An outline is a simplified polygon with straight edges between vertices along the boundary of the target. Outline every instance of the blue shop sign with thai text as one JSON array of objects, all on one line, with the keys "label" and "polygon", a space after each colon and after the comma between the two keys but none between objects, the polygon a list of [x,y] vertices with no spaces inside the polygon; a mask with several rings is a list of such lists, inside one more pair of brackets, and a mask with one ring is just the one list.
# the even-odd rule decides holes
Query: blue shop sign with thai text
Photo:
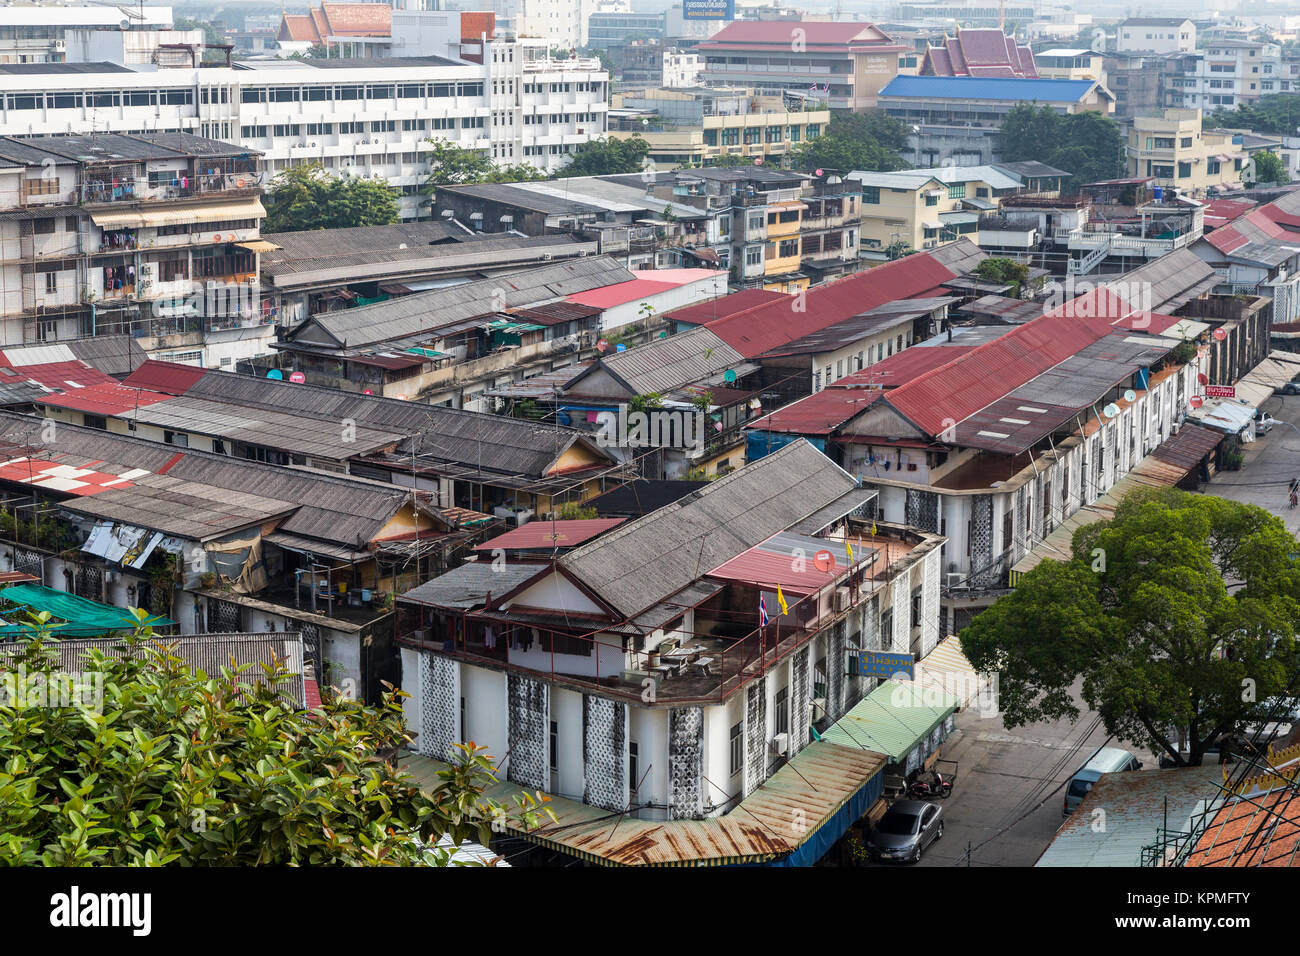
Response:
[{"label": "blue shop sign with thai text", "polygon": [[735,0],[683,0],[683,19],[688,21],[709,20],[735,20]]},{"label": "blue shop sign with thai text", "polygon": [[903,676],[909,680],[913,679],[914,658],[912,654],[874,651],[857,651],[851,655],[851,672],[854,676],[888,678]]}]

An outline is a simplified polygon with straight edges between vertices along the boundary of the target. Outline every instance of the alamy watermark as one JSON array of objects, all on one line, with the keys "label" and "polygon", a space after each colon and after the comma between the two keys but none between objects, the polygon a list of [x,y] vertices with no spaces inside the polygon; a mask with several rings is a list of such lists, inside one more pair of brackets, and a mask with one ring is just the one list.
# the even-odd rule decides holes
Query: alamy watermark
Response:
[{"label": "alamy watermark", "polygon": [[649,447],[685,449],[695,455],[703,453],[705,442],[706,414],[698,409],[666,409],[656,408],[643,411],[631,411],[627,405],[620,405],[616,412],[600,412],[596,418],[599,428],[594,437],[600,447],[642,448]]}]

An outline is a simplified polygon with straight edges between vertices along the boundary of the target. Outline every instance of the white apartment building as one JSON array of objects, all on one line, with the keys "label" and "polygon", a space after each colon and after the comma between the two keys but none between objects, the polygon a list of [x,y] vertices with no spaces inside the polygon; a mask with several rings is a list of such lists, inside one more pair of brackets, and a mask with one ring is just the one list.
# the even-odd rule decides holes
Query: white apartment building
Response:
[{"label": "white apartment building", "polygon": [[1291,74],[1282,61],[1279,45],[1244,41],[1218,40],[1198,52],[1178,58],[1182,70],[1171,70],[1168,82],[1168,106],[1203,109],[1207,112],[1220,107],[1232,108],[1257,101],[1262,96],[1291,89]]},{"label": "white apartment building", "polygon": [[61,62],[67,59],[68,50],[64,35],[69,31],[80,30],[121,32],[124,22],[130,30],[169,30],[173,24],[172,8],[168,6],[111,5],[83,6],[45,4],[7,5],[0,7],[0,63],[28,63]]},{"label": "white apartment building", "polygon": [[1140,18],[1127,18],[1117,28],[1116,47],[1119,52],[1142,52],[1171,53],[1196,50],[1196,26],[1190,19],[1174,17],[1170,18]]},{"label": "white apartment building", "polygon": [[428,138],[435,137],[478,151],[501,163],[526,162],[548,171],[559,170],[577,146],[606,133],[608,77],[595,59],[552,60],[545,41],[492,40],[481,64],[434,57],[296,61],[243,61],[227,67],[133,70],[109,63],[89,72],[84,64],[47,64],[36,72],[0,73],[0,127],[9,135],[184,131],[240,144],[263,153],[265,180],[293,165],[317,161],[332,173],[381,179],[402,192],[401,216],[413,219],[420,211],[419,189],[427,173]]}]

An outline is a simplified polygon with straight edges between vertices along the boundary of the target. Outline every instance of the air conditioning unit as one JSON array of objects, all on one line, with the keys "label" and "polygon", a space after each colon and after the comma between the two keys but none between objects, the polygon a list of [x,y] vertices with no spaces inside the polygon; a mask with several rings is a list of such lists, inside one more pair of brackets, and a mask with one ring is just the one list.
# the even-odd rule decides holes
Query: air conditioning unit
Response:
[{"label": "air conditioning unit", "polygon": [[811,702],[811,720],[815,723],[825,719],[826,715],[826,702],[825,698],[814,698]]},{"label": "air conditioning unit", "polygon": [[851,602],[851,593],[848,587],[841,586],[836,588],[833,600],[833,605],[835,613],[844,613],[849,609]]},{"label": "air conditioning unit", "polygon": [[946,585],[949,589],[961,587],[964,579],[964,575],[957,573],[949,573],[946,575],[947,581]]},{"label": "air conditioning unit", "polygon": [[774,736],[770,743],[770,755],[775,756],[787,756],[789,748],[789,733],[779,733]]}]

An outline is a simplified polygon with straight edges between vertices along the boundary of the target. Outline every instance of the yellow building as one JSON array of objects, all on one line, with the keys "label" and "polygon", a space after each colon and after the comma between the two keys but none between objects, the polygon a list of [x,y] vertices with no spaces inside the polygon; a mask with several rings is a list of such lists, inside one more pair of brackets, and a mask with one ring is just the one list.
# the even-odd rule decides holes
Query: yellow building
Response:
[{"label": "yellow building", "polygon": [[1240,142],[1234,144],[1232,132],[1202,131],[1202,112],[1198,109],[1172,109],[1157,117],[1135,117],[1129,132],[1127,151],[1129,177],[1151,177],[1161,186],[1177,188],[1190,196],[1202,196],[1211,187],[1239,186],[1248,157]]},{"label": "yellow building", "polygon": [[1047,79],[1082,80],[1103,81],[1103,54],[1087,49],[1066,49],[1062,48],[1049,50],[1033,55],[1040,77]]},{"label": "yellow building", "polygon": [[[975,196],[980,187],[966,182],[949,186],[926,172],[903,172],[889,173],[855,172],[848,179],[858,182],[862,189],[860,228],[860,245],[864,257],[880,257],[898,243],[915,250],[931,249],[975,231],[978,216],[965,210],[963,200]],[[985,184],[984,188],[990,196],[992,190]]]},{"label": "yellow building", "polygon": [[751,89],[690,89],[645,89],[613,95],[611,125],[618,123],[622,128],[611,128],[608,135],[616,140],[639,136],[650,145],[649,157],[658,169],[666,170],[703,165],[727,153],[751,161],[756,158],[776,159],[825,132],[831,116],[829,109],[792,110],[781,96],[755,94]]}]

